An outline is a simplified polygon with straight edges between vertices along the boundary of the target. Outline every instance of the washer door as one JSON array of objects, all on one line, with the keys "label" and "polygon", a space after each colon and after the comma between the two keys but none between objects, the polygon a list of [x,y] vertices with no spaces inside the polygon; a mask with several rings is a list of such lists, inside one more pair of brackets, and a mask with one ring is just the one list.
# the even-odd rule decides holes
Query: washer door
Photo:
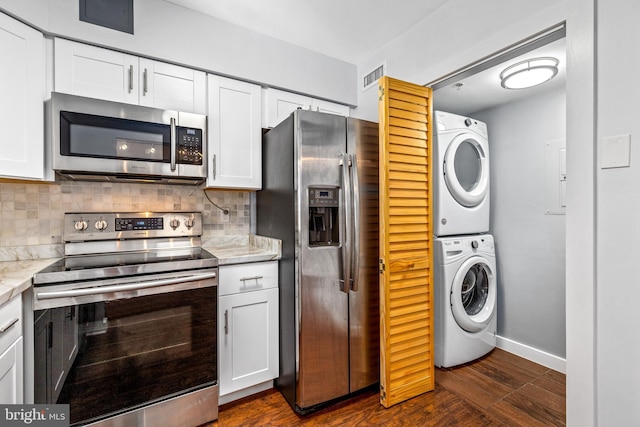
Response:
[{"label": "washer door", "polygon": [[483,201],[489,188],[489,167],[487,154],[479,141],[472,134],[464,133],[455,137],[448,146],[445,155],[443,168],[445,181],[448,189],[453,198],[460,204],[467,207],[475,207]]},{"label": "washer door", "polygon": [[494,313],[496,302],[496,278],[495,273],[487,263],[486,259],[478,256],[474,256],[466,260],[461,266],[454,277],[451,290],[451,306],[453,317],[461,328],[472,333],[478,332],[487,327]]}]

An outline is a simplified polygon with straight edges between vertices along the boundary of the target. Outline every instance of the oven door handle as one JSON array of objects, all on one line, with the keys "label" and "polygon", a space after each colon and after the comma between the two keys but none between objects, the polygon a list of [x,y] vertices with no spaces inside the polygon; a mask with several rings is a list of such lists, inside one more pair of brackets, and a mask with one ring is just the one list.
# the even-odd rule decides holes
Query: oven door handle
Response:
[{"label": "oven door handle", "polygon": [[77,297],[82,296],[135,290],[168,285],[211,279],[218,277],[216,272],[190,276],[183,276],[174,278],[132,283],[127,284],[102,286],[87,288],[56,291],[51,291],[37,292],[36,299],[49,299],[71,297]]}]

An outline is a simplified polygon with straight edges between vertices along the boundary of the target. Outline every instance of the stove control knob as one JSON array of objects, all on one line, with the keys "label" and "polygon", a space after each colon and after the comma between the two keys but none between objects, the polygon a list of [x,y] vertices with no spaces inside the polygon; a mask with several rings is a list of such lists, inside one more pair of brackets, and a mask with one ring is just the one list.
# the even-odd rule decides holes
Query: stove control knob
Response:
[{"label": "stove control knob", "polygon": [[108,225],[106,221],[102,219],[101,219],[97,221],[96,220],[95,226],[94,224],[96,230],[101,231],[103,231],[107,229]]},{"label": "stove control knob", "polygon": [[180,221],[177,219],[172,219],[169,224],[172,229],[174,230],[178,228],[180,224]]},{"label": "stove control knob", "polygon": [[195,219],[191,218],[189,218],[185,220],[185,226],[188,228],[186,229],[191,229],[195,224]]},{"label": "stove control knob", "polygon": [[79,231],[83,231],[87,229],[88,227],[88,222],[82,219],[78,221],[75,221],[74,226],[75,230]]}]

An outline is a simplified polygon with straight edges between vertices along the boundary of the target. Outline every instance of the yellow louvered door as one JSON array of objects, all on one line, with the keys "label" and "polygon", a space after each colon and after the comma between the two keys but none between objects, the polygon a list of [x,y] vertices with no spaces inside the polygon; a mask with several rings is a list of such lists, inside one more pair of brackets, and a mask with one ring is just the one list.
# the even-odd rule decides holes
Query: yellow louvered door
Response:
[{"label": "yellow louvered door", "polygon": [[432,156],[432,89],[384,77],[379,82],[380,164],[380,281],[381,351],[380,402],[387,407],[434,389],[433,338],[433,285],[431,160]]}]

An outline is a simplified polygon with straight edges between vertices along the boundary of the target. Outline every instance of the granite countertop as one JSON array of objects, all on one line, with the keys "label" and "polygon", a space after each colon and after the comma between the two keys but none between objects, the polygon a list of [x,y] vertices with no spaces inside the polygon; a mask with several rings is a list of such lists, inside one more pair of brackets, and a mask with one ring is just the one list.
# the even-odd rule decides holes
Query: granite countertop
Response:
[{"label": "granite countertop", "polygon": [[[253,235],[244,236],[234,236],[212,237],[203,242],[203,247],[219,259],[219,265],[225,265],[276,260],[281,259],[281,240]],[[30,288],[32,284],[33,275],[53,263],[59,260],[59,258],[42,258],[36,259],[9,261],[0,261],[0,306],[15,296]]]},{"label": "granite countertop", "polygon": [[15,296],[32,287],[32,279],[33,275],[58,260],[58,258],[47,258],[45,259],[22,260],[14,261],[8,261],[0,262],[0,305],[5,303]]},{"label": "granite countertop", "polygon": [[231,236],[213,237],[203,242],[203,248],[210,252],[219,259],[219,266],[226,265],[276,260],[280,259],[282,253],[280,240],[271,238],[253,235],[245,236]]}]

